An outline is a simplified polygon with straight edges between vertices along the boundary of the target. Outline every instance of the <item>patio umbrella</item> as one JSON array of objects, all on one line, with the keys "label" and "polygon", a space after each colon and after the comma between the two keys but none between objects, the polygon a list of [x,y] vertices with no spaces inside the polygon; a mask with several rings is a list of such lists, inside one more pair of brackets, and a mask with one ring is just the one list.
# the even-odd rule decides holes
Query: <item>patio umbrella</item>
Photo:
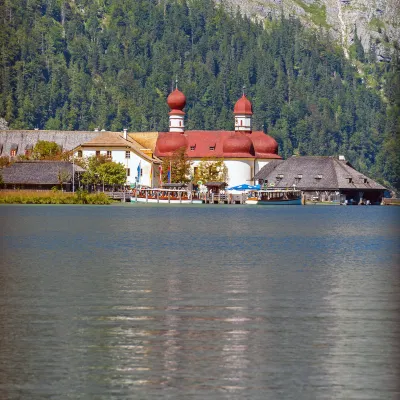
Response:
[{"label": "patio umbrella", "polygon": [[233,190],[237,191],[254,190],[258,190],[260,189],[260,185],[254,185],[242,184],[240,185],[239,185],[227,188],[227,190],[229,190],[233,191]]}]

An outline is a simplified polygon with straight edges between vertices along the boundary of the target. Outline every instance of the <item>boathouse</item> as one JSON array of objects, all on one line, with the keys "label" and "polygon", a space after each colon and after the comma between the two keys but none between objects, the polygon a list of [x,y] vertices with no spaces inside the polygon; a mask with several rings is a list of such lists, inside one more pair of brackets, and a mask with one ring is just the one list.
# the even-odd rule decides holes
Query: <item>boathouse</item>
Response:
[{"label": "boathouse", "polygon": [[48,190],[54,187],[59,187],[61,183],[65,190],[72,190],[73,172],[75,170],[74,184],[79,185],[79,177],[85,170],[79,166],[70,162],[62,161],[17,161],[6,167],[1,170],[3,181],[3,186],[5,189]]},{"label": "boathouse", "polygon": [[255,181],[260,184],[263,188],[295,188],[301,190],[303,194],[303,199],[307,202],[334,202],[352,204],[380,204],[382,200],[386,188],[353,168],[351,164],[342,156],[337,157],[329,156],[293,156],[286,160],[274,160],[260,170],[254,177]]}]

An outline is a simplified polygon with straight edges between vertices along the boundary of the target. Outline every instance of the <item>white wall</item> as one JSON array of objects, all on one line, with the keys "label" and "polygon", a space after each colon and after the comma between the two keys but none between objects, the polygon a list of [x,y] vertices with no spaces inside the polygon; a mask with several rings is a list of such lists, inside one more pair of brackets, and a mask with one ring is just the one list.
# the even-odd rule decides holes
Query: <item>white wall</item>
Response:
[{"label": "white wall", "polygon": [[[234,186],[247,183],[248,184],[252,184],[253,181],[250,181],[254,175],[252,169],[254,162],[253,160],[224,160],[224,164],[225,164],[228,170],[228,183],[227,181],[228,186]],[[202,160],[192,160],[193,162],[192,167],[197,167]]]},{"label": "white wall", "polygon": [[[271,161],[269,160],[261,159],[257,159],[255,164],[255,170],[254,174],[257,174],[261,169],[263,167],[269,163]],[[257,182],[254,183],[257,184]]]},{"label": "white wall", "polygon": [[[125,158],[125,150],[118,149],[114,150],[111,149],[112,161],[123,164],[125,168],[130,168],[130,176],[127,176],[126,184],[132,184],[136,182],[137,172],[139,161],[142,171],[142,175],[140,179],[139,183],[143,185],[151,186],[152,180],[151,162],[139,156],[134,152],[130,151],[130,158]],[[91,157],[96,155],[96,150],[86,149],[82,151],[82,156],[85,158]],[[100,153],[102,155],[107,155],[107,150],[101,150]],[[77,156],[77,151],[74,155]]]}]

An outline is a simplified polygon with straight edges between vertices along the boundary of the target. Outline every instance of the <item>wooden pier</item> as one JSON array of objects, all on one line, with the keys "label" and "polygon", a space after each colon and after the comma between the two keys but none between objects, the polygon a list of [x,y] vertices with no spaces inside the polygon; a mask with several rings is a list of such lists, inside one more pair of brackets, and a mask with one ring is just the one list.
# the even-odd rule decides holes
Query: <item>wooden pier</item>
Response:
[{"label": "wooden pier", "polygon": [[[192,196],[193,202],[203,201],[201,202],[205,204],[244,204],[246,199],[245,194],[227,194],[203,193],[198,196]],[[118,200],[122,202],[130,202],[134,197],[133,193],[129,191],[121,191],[117,192],[104,192],[108,197],[114,200]]]}]

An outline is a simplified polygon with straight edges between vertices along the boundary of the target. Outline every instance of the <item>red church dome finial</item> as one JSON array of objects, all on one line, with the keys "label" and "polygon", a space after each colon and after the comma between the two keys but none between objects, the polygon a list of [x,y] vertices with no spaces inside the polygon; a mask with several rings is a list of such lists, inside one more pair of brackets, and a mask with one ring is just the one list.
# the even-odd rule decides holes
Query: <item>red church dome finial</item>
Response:
[{"label": "red church dome finial", "polygon": [[186,98],[184,94],[178,89],[178,80],[176,77],[176,87],[174,91],[169,95],[167,99],[167,103],[170,108],[172,112],[176,110],[182,111],[186,104]]}]

